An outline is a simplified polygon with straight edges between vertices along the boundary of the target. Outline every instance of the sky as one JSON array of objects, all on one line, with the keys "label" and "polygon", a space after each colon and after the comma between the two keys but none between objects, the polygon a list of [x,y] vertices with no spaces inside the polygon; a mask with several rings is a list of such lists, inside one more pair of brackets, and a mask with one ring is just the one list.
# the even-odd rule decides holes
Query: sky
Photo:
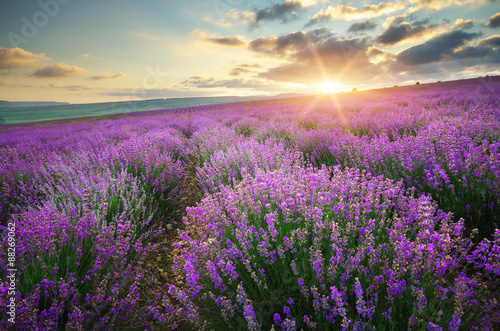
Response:
[{"label": "sky", "polygon": [[270,95],[281,93],[325,93],[415,84],[500,74],[500,0],[403,0],[394,2],[313,0],[65,0],[0,0],[0,100],[17,101],[52,101],[82,103],[180,97]]}]

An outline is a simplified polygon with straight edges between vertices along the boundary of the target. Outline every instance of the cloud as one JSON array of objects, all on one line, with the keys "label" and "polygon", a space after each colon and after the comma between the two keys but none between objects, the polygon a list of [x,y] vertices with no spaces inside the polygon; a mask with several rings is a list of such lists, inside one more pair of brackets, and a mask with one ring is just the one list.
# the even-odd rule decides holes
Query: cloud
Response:
[{"label": "cloud", "polygon": [[[53,84],[49,84],[50,89],[51,88],[54,88],[63,89],[71,91],[85,91],[94,90],[97,88],[91,85],[63,85],[59,83],[51,83]],[[99,90],[101,90],[104,88],[100,87],[99,86]]]},{"label": "cloud", "polygon": [[473,27],[474,26],[474,22],[471,20],[456,19],[456,20],[454,23],[453,29],[454,28],[465,29],[469,29]]},{"label": "cloud", "polygon": [[251,70],[243,68],[241,68],[237,67],[239,68],[234,68],[230,71],[229,75],[232,76],[239,76],[239,75],[248,73],[252,72]]},{"label": "cloud", "polygon": [[490,55],[492,50],[492,49],[485,47],[480,47],[466,46],[450,54],[451,59],[458,60],[464,59],[479,58],[484,58]]},{"label": "cloud", "polygon": [[193,76],[181,82],[180,85],[185,86],[210,87],[215,87],[213,85],[215,81],[214,77],[209,78],[200,76]]},{"label": "cloud", "polygon": [[262,65],[258,63],[254,63],[252,64],[240,64],[235,66],[235,67],[248,68],[258,68],[262,67]]},{"label": "cloud", "polygon": [[318,13],[314,15],[307,25],[309,26],[320,22],[338,20],[344,20],[348,21],[352,20],[369,19],[373,17],[376,17],[393,13],[405,8],[403,3],[385,3],[383,2],[376,5],[365,5],[361,8],[357,8],[345,5],[330,6],[325,10],[321,9]]},{"label": "cloud", "polygon": [[410,3],[417,6],[409,10],[413,12],[419,10],[432,10],[436,11],[446,7],[455,6],[462,6],[474,4],[483,4],[486,0],[410,0]]},{"label": "cloud", "polygon": [[72,66],[62,63],[58,63],[53,65],[47,65],[42,68],[35,71],[32,75],[38,78],[64,78],[74,76],[78,76],[86,74],[87,70],[76,66]]},{"label": "cloud", "polygon": [[307,8],[315,4],[317,0],[287,0],[283,3],[274,4],[270,7],[263,9],[254,11],[254,19],[253,26],[257,25],[263,21],[271,21],[278,20],[282,23],[286,23],[294,19],[298,18],[297,12],[302,11]]},{"label": "cloud", "polygon": [[257,90],[264,89],[270,86],[270,83],[263,80],[247,80],[242,78],[232,79],[226,79],[218,80],[212,77],[193,76],[180,83],[174,87],[181,88],[194,88],[201,89],[224,88],[235,88],[252,89]]},{"label": "cloud", "polygon": [[478,45],[482,47],[486,47],[495,48],[500,47],[500,35],[494,35],[487,38],[478,41]]},{"label": "cloud", "polygon": [[461,30],[458,30],[440,35],[422,44],[411,47],[399,53],[396,57],[398,62],[407,65],[418,65],[441,61],[446,56],[452,54],[455,49],[465,45],[465,43],[480,36],[480,33],[468,33]]},{"label": "cloud", "polygon": [[405,40],[417,37],[420,37],[434,30],[438,26],[434,25],[427,26],[422,24],[414,26],[407,22],[402,22],[397,24],[392,24],[382,33],[376,38],[376,42],[383,45],[394,45]]},{"label": "cloud", "polygon": [[102,60],[103,58],[104,57],[99,57],[85,53],[86,54],[81,54],[80,57],[86,59],[95,59]]},{"label": "cloud", "polygon": [[291,53],[295,53],[302,49],[306,48],[310,45],[319,43],[321,40],[332,36],[331,32],[325,29],[317,29],[310,32],[298,31],[278,37],[272,35],[268,37],[260,37],[250,42],[248,48],[255,52],[275,57],[284,57]]},{"label": "cloud", "polygon": [[[471,22],[461,21],[457,24],[443,23],[451,26],[452,31],[438,35],[419,45],[412,46],[398,54],[376,49],[377,41],[371,38],[347,38],[335,35],[332,31],[323,28],[310,32],[299,31],[280,36],[261,37],[249,42],[249,49],[262,55],[281,58],[286,63],[258,72],[257,77],[273,81],[314,85],[324,81],[333,80],[353,85],[366,84],[377,84],[382,81],[393,80],[396,84],[406,77],[444,75],[450,72],[459,72],[489,63],[500,63],[500,34],[474,42],[474,40],[480,37],[481,33],[471,33],[457,27],[469,27]],[[431,27],[427,20],[409,23],[401,19],[391,21],[394,26],[407,26],[403,33],[391,39],[384,35],[384,43],[391,43],[423,33]],[[418,25],[423,28],[414,30]]]},{"label": "cloud", "polygon": [[235,47],[243,47],[248,44],[242,36],[224,37],[212,35],[213,36],[208,36],[205,32],[198,30],[192,30],[191,35],[195,38],[207,42],[224,46]]},{"label": "cloud", "polygon": [[492,16],[491,17],[489,21],[484,25],[491,28],[495,28],[500,27],[500,12]]},{"label": "cloud", "polygon": [[104,80],[115,79],[123,77],[124,77],[128,74],[122,73],[120,71],[120,73],[112,75],[113,74],[101,74],[92,76],[88,79],[95,80]]},{"label": "cloud", "polygon": [[224,14],[224,18],[217,20],[210,16],[206,17],[201,21],[212,23],[220,27],[234,27],[249,24],[255,24],[255,12],[249,11],[240,11],[236,8],[232,8]]},{"label": "cloud", "polygon": [[9,69],[19,67],[32,67],[39,63],[39,62],[52,60],[47,57],[43,53],[39,54],[34,54],[28,51],[26,51],[20,48],[4,48],[0,47],[0,69]]},{"label": "cloud", "polygon": [[348,30],[348,32],[353,33],[357,33],[372,30],[376,28],[377,26],[376,24],[368,20],[367,21],[360,23],[355,23],[350,26]]},{"label": "cloud", "polygon": [[259,73],[258,77],[276,81],[307,84],[313,84],[330,79],[338,79],[346,82],[369,81],[374,79],[385,70],[384,66],[370,62],[370,46],[368,38],[343,39],[336,36],[330,31],[326,29],[318,29],[311,32],[300,31],[279,37],[273,36],[266,38],[262,37],[250,42],[250,48],[256,52],[273,57],[281,57],[289,62]]},{"label": "cloud", "polygon": [[466,62],[462,61],[460,62],[465,66],[474,66],[480,64],[484,65],[490,63],[496,64],[500,63],[500,35],[494,35],[487,38],[480,40],[474,45],[468,45],[457,49],[450,55],[450,59],[457,60],[467,60]]},{"label": "cloud", "polygon": [[255,64],[243,64],[235,65],[228,75],[233,76],[237,76],[253,72],[254,71],[250,69],[262,67],[263,66],[257,63],[253,63]]}]

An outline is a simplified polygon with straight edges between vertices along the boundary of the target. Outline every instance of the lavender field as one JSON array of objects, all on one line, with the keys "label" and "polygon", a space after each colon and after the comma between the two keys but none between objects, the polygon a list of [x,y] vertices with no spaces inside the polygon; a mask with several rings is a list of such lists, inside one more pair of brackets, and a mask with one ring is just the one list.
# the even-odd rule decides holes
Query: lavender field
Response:
[{"label": "lavender field", "polygon": [[[2,238],[0,256],[0,329],[35,330],[173,330],[464,330],[499,330],[500,318],[500,78],[483,79],[338,94],[255,101],[144,112],[71,123],[51,123],[10,126],[0,131],[0,220]],[[8,322],[15,310],[15,323]]]}]

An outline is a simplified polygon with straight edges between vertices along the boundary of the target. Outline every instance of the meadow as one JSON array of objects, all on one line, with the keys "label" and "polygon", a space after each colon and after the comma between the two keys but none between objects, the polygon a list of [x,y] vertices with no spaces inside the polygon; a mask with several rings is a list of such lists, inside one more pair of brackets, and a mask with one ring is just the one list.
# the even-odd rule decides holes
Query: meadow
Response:
[{"label": "meadow", "polygon": [[[0,131],[0,221],[2,236],[0,256],[0,328],[23,330],[76,330],[169,329],[200,330],[499,330],[500,322],[500,77],[376,90],[153,111],[67,123],[49,123],[12,126]],[[16,270],[14,285],[10,276],[13,266]],[[14,311],[7,305],[15,301]]]}]

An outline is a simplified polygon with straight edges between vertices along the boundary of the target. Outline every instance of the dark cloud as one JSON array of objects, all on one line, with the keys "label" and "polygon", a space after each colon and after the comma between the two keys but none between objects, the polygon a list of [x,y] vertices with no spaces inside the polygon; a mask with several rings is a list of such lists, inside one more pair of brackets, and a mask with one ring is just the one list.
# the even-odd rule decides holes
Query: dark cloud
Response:
[{"label": "dark cloud", "polygon": [[86,74],[88,72],[84,69],[76,66],[70,66],[66,64],[62,63],[58,63],[53,65],[47,65],[33,73],[32,76],[39,78],[64,78],[74,76],[78,76]]},{"label": "dark cloud", "polygon": [[495,35],[479,41],[478,44],[483,47],[488,47],[495,48],[500,47],[500,35]]},{"label": "dark cloud", "polygon": [[255,11],[255,23],[257,24],[262,21],[266,21],[279,20],[283,23],[285,23],[291,20],[296,18],[297,16],[295,12],[303,8],[300,2],[286,2],[284,3],[276,4],[268,8],[260,10]]},{"label": "dark cloud", "polygon": [[379,44],[388,45],[393,45],[410,38],[420,36],[435,29],[438,26],[434,25],[429,26],[423,25],[412,26],[409,22],[402,22],[395,25],[392,24],[382,33],[375,39]]},{"label": "dark cloud", "polygon": [[[481,63],[485,64],[488,63],[500,63],[500,35],[496,35],[480,40],[477,42],[476,46],[470,46],[464,47],[452,53],[450,57],[453,59],[461,60],[468,59],[480,59]],[[476,64],[477,61],[472,64]]]},{"label": "dark cloud", "polygon": [[361,32],[368,31],[375,29],[377,25],[374,23],[368,20],[367,21],[360,23],[355,23],[350,26],[348,30],[348,32],[353,33],[357,33]]},{"label": "dark cloud", "polygon": [[[280,57],[288,62],[259,72],[258,77],[275,81],[308,84],[315,84],[330,79],[341,81],[346,84],[368,84],[390,79],[397,81],[407,77],[444,75],[452,69],[459,73],[466,68],[473,68],[490,63],[500,63],[500,36],[493,36],[474,43],[474,39],[480,37],[482,33],[470,33],[462,29],[449,32],[433,38],[422,44],[411,47],[397,54],[383,51],[374,46],[378,43],[370,38],[343,38],[324,28],[310,32],[300,31],[280,36],[261,37],[249,43],[249,48],[255,52],[272,57]],[[396,26],[406,24],[410,26],[398,40],[402,40],[437,27],[428,25],[429,21],[421,21],[418,29],[413,19],[413,25],[407,22],[398,22]],[[464,27],[470,23],[464,21],[461,25],[454,25]],[[389,42],[389,40],[380,39],[379,41]]]},{"label": "dark cloud", "polygon": [[191,36],[197,39],[207,42],[219,45],[233,47],[243,47],[247,44],[243,37],[239,36],[228,37],[226,36],[216,36],[212,35],[210,36],[205,32],[198,30],[194,30],[191,32]]},{"label": "dark cloud", "polygon": [[269,80],[314,84],[332,78],[341,78],[344,82],[371,79],[384,70],[383,66],[375,65],[369,61],[369,39],[339,39],[330,31],[323,29],[319,29],[311,32],[305,32],[301,31],[279,37],[259,38],[256,43],[250,42],[254,51],[271,56],[280,56],[291,62],[262,72],[258,75]]},{"label": "dark cloud", "polygon": [[477,47],[469,46],[461,49],[457,51],[452,53],[451,56],[452,59],[461,59],[480,58],[484,58],[489,55],[491,54],[492,49],[485,47]]},{"label": "dark cloud", "polygon": [[305,48],[294,54],[293,58],[299,61],[305,61],[309,62],[320,61],[326,64],[343,66],[346,62],[350,62],[355,58],[366,53],[368,46],[367,39],[338,39],[334,37],[331,37],[318,43],[312,47]]},{"label": "dark cloud", "polygon": [[407,65],[417,65],[441,61],[446,56],[452,54],[454,50],[463,45],[467,42],[480,36],[480,33],[468,33],[461,30],[457,30],[444,34],[440,35],[422,44],[411,47],[399,53],[396,58],[398,62]]},{"label": "dark cloud", "polygon": [[492,16],[491,16],[490,20],[485,24],[487,27],[493,28],[497,28],[500,27],[500,12],[496,14]]},{"label": "dark cloud", "polygon": [[206,41],[217,44],[225,46],[237,47],[241,47],[247,44],[245,42],[241,37],[236,36],[234,37],[209,37],[205,39]]},{"label": "dark cloud", "polygon": [[298,31],[278,37],[274,36],[266,37],[261,37],[250,42],[249,45],[249,49],[258,53],[279,57],[284,57],[291,53],[295,53],[302,49],[306,48],[310,45],[318,44],[323,39],[331,37],[333,35],[328,29],[317,29],[310,32]]},{"label": "dark cloud", "polygon": [[493,48],[481,46],[480,45],[475,47],[474,46],[470,46],[463,48],[458,51],[453,53],[449,58],[455,60],[460,60],[460,64],[465,67],[475,66],[480,65],[487,65],[496,64],[500,63],[500,48]]}]

